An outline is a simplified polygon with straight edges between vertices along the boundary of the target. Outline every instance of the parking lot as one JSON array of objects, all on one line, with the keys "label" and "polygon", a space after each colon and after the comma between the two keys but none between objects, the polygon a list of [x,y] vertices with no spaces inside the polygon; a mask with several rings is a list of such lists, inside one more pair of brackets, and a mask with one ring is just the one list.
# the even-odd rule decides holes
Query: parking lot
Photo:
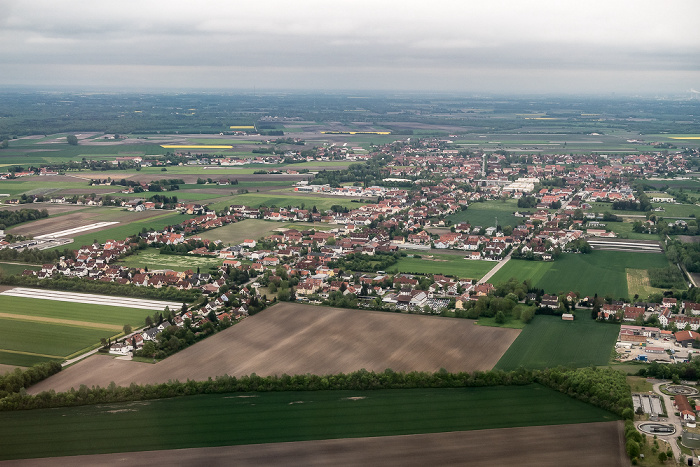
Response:
[{"label": "parking lot", "polygon": [[[647,338],[646,343],[618,342],[616,345],[616,350],[622,361],[626,361],[637,360],[640,355],[646,355],[648,361],[654,361],[672,363],[687,361],[691,355],[699,353],[700,349],[690,349],[682,347],[671,337],[666,337],[657,339]],[[655,348],[663,349],[659,352],[654,351]]]}]

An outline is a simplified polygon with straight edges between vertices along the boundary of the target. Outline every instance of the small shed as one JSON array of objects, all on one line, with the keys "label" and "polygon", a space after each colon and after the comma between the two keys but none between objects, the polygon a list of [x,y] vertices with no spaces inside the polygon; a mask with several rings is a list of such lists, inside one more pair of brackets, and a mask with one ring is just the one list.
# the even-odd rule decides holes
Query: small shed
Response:
[{"label": "small shed", "polygon": [[575,320],[574,319],[574,315],[570,313],[566,313],[562,314],[562,320],[571,321]]}]

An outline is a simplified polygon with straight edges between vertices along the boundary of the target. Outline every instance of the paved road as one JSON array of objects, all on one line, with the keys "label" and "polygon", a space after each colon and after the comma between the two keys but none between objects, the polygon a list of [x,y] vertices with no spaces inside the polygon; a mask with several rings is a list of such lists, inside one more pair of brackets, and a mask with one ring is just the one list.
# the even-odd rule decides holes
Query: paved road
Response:
[{"label": "paved road", "polygon": [[478,282],[478,284],[482,284],[486,282],[494,275],[510,260],[513,250],[512,250],[501,260],[483,277]]}]

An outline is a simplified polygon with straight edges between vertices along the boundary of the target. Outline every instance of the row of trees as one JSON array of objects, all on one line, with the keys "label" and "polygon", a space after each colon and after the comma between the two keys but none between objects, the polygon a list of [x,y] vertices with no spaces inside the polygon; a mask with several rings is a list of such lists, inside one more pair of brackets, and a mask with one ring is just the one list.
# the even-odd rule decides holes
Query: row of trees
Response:
[{"label": "row of trees", "polygon": [[362,370],[347,374],[313,375],[287,375],[263,377],[254,374],[238,378],[226,375],[204,381],[171,382],[152,385],[140,385],[132,384],[128,387],[117,387],[113,382],[107,388],[82,386],[78,389],[60,393],[50,391],[31,396],[16,390],[0,400],[0,410],[17,410],[85,405],[155,399],[200,394],[247,392],[336,390],[361,390],[427,388],[454,388],[508,385],[522,385],[538,383],[615,413],[620,416],[631,416],[633,407],[630,390],[622,373],[608,368],[558,369],[530,370],[523,369],[507,372],[501,370],[451,373],[443,370],[434,373],[420,372],[396,372],[389,369],[379,373]]},{"label": "row of trees", "polygon": [[0,398],[4,398],[13,393],[17,393],[26,388],[43,380],[54,374],[60,372],[62,368],[61,364],[55,361],[45,362],[24,370],[17,368],[13,371],[0,376]]},{"label": "row of trees", "polygon": [[3,230],[8,227],[21,223],[35,220],[48,217],[48,211],[45,209],[40,210],[36,209],[25,209],[27,208],[13,211],[11,210],[0,210],[0,230]]}]

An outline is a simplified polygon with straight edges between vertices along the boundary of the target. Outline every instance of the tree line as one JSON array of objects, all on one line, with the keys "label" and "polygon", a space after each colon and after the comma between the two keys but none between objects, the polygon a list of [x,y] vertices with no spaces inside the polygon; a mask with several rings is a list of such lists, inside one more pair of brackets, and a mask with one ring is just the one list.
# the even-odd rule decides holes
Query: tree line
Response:
[{"label": "tree line", "polygon": [[55,361],[51,361],[38,364],[30,368],[24,370],[17,368],[13,371],[0,376],[0,398],[4,398],[14,393],[19,393],[24,389],[45,379],[54,374],[60,372],[62,368],[61,364]]},{"label": "tree line", "polygon": [[632,413],[632,401],[630,389],[623,373],[609,368],[600,368],[528,370],[520,368],[509,373],[500,370],[450,373],[442,369],[434,373],[424,372],[397,372],[390,369],[378,373],[362,370],[346,374],[312,375],[287,375],[262,377],[255,374],[238,378],[226,375],[204,381],[170,381],[166,383],[147,385],[138,385],[134,383],[127,387],[118,387],[113,382],[106,388],[81,386],[62,393],[46,391],[36,395],[28,395],[21,391],[14,391],[0,400],[0,411],[77,406],[95,404],[147,400],[200,394],[248,392],[338,390],[362,390],[428,388],[457,388],[507,385],[524,385],[538,383],[583,401],[610,411],[622,417]]},{"label": "tree line", "polygon": [[0,230],[3,230],[8,227],[18,224],[39,219],[48,217],[48,212],[45,208],[41,210],[24,208],[19,210],[0,210]]}]

